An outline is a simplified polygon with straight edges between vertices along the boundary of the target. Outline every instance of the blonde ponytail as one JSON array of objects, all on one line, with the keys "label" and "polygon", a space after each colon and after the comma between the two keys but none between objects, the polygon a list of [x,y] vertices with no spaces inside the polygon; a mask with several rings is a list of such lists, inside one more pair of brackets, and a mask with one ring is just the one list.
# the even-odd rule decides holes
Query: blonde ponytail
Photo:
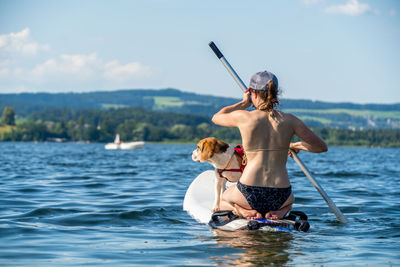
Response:
[{"label": "blonde ponytail", "polygon": [[274,117],[273,109],[279,104],[278,95],[278,90],[274,82],[270,81],[267,85],[267,90],[257,90],[257,92],[260,97],[263,101],[257,108],[257,109],[269,112],[270,116]]}]

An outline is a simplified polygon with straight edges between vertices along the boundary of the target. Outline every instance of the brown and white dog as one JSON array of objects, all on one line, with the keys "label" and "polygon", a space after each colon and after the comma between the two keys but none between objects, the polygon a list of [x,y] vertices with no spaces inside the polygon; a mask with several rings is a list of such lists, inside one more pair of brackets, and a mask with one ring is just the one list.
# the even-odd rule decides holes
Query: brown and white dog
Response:
[{"label": "brown and white dog", "polygon": [[213,207],[213,212],[217,211],[219,210],[221,195],[225,190],[227,181],[234,183],[238,181],[242,174],[245,164],[245,159],[243,150],[241,146],[231,147],[226,143],[214,137],[209,137],[199,141],[196,149],[192,153],[192,160],[198,162],[207,162],[215,167],[216,182],[215,193],[215,201]]}]

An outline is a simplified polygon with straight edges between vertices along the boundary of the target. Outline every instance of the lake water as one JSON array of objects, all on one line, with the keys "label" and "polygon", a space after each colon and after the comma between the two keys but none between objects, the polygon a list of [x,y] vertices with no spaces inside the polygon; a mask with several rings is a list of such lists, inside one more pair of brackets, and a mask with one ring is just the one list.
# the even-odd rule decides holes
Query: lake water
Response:
[{"label": "lake water", "polygon": [[294,209],[304,211],[309,217],[311,228],[308,233],[268,233],[241,231],[230,233],[211,230],[207,225],[197,223],[181,208],[186,189],[194,178],[203,171],[210,169],[211,165],[192,162],[190,154],[196,145],[145,145],[144,149],[127,151],[106,151],[102,144],[0,143],[0,266],[139,266],[148,265],[165,266],[266,265],[382,265],[391,266],[400,265],[400,149],[332,148],[326,154],[313,154],[302,152],[299,156],[328,194],[349,219],[350,223],[346,225],[339,224],[319,194],[291,158],[288,162],[288,169],[296,199]]}]

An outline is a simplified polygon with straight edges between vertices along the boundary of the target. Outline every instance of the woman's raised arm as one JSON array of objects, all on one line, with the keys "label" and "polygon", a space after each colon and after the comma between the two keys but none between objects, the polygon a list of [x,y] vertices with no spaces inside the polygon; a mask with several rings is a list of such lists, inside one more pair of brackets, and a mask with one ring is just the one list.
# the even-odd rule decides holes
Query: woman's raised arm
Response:
[{"label": "woman's raised arm", "polygon": [[233,127],[237,126],[237,119],[241,117],[241,112],[234,112],[237,111],[242,111],[251,106],[250,94],[246,92],[243,96],[243,100],[237,103],[223,108],[212,117],[212,122],[217,125],[229,127]]},{"label": "woman's raised arm", "polygon": [[290,149],[294,150],[296,153],[300,150],[303,150],[315,153],[319,153],[328,151],[328,148],[325,142],[306,126],[301,120],[296,117],[292,115],[294,120],[294,131],[295,135],[299,137],[302,141],[294,143],[290,143]]}]

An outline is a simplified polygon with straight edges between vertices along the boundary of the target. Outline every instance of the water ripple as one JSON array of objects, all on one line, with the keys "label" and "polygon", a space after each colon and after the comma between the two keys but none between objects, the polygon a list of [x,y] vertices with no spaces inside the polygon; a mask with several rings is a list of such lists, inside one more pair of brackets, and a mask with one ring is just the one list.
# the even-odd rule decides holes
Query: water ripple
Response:
[{"label": "water ripple", "polygon": [[287,166],[296,199],[294,208],[305,212],[309,215],[311,226],[310,233],[276,234],[264,234],[239,231],[231,233],[214,231],[192,219],[182,208],[183,197],[188,186],[196,175],[212,167],[191,161],[190,154],[195,145],[146,145],[143,149],[132,151],[105,151],[102,144],[0,143],[0,185],[1,189],[0,230],[0,265],[9,266],[75,266],[90,265],[95,266],[170,265],[174,266],[255,265],[396,265],[400,264],[398,256],[400,236],[400,207],[399,202],[400,164],[396,164],[399,149],[332,148],[325,154],[299,153],[300,157],[331,198],[350,220],[348,225],[339,224],[322,198],[295,163],[289,158]]}]

